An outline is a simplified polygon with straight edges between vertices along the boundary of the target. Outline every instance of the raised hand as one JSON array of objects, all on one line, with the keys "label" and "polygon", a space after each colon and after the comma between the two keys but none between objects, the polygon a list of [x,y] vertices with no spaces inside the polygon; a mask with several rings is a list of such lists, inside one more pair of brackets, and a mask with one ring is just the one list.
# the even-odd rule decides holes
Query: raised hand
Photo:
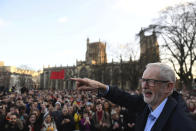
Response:
[{"label": "raised hand", "polygon": [[102,89],[106,90],[106,85],[100,82],[86,78],[70,78],[70,80],[72,80],[76,81],[76,88],[79,90],[89,90],[87,91],[92,90]]}]

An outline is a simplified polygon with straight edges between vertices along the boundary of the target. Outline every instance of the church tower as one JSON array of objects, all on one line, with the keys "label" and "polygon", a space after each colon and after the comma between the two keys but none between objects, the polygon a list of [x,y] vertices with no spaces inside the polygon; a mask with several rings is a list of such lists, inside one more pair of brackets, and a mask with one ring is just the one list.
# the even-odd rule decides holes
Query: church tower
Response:
[{"label": "church tower", "polygon": [[157,39],[156,33],[153,31],[151,35],[147,36],[145,36],[144,32],[145,34],[144,30],[141,29],[140,34],[139,32],[140,40],[140,63],[144,66],[149,63],[155,62],[159,62],[160,61],[159,46]]},{"label": "church tower", "polygon": [[87,38],[87,45],[86,58],[86,62],[89,64],[102,64],[107,63],[107,59],[106,48],[106,43],[100,42],[101,41],[97,42],[90,43],[89,38]]}]

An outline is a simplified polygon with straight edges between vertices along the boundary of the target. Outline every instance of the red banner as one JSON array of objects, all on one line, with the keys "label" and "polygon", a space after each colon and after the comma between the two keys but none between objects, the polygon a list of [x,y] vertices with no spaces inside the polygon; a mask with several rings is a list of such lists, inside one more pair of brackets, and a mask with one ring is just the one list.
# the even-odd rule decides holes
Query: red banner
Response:
[{"label": "red banner", "polygon": [[65,71],[63,70],[59,70],[61,71],[52,71],[50,75],[50,79],[64,79],[65,75]]}]

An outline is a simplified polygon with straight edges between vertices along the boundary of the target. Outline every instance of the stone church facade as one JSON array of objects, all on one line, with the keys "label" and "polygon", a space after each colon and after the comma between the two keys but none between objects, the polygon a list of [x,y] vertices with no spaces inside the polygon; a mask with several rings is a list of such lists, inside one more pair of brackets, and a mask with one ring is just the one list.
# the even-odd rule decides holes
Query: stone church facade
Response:
[{"label": "stone church facade", "polygon": [[[76,61],[76,66],[53,67],[44,68],[40,78],[40,88],[43,89],[73,89],[75,86],[73,81],[69,80],[70,77],[74,77],[89,78],[102,82],[109,85],[115,85],[123,89],[136,89],[139,85],[139,79],[141,76],[146,64],[150,62],[156,62],[160,61],[159,52],[159,46],[157,40],[156,34],[154,32],[149,36],[145,36],[144,32],[142,29],[139,34],[140,36],[140,59],[136,61],[132,61],[131,59],[128,61],[123,61],[121,58],[120,62],[113,62],[108,63],[107,60],[106,47],[106,43],[100,42],[90,42],[89,38],[87,38],[87,46],[86,57],[85,61]],[[60,71],[61,70],[65,70],[64,79],[50,79],[50,76],[52,72],[56,71]]]}]

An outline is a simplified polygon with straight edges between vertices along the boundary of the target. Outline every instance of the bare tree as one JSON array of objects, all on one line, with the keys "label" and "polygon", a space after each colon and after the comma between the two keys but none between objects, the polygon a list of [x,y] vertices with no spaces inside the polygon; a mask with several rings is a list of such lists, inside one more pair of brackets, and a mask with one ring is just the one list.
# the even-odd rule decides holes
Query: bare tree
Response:
[{"label": "bare tree", "polygon": [[161,34],[160,35],[164,42],[163,47],[167,48],[167,53],[170,56],[166,58],[171,62],[176,73],[179,77],[181,82],[183,82],[185,86],[189,89],[191,89],[192,85],[193,77],[193,66],[195,62],[196,58],[196,4],[194,3],[186,3],[178,5],[177,5],[173,7],[169,7],[163,11],[162,11],[160,16],[157,21],[156,24],[150,25],[148,29],[152,29],[157,32]]},{"label": "bare tree", "polygon": [[[116,58],[119,63],[120,68],[120,72],[119,72],[116,70],[114,70],[114,74],[113,76],[114,80],[112,81],[116,82],[120,79],[121,84],[122,88],[123,89],[127,88],[126,81],[130,82],[129,83],[129,87],[128,88],[133,90],[137,89],[139,82],[140,75],[139,62],[139,44],[137,43],[135,44],[131,43],[127,43],[125,44],[117,45],[117,47],[114,47],[110,46],[110,52],[112,57],[113,55],[113,58]],[[118,83],[113,83],[116,84]]]},{"label": "bare tree", "polygon": [[27,65],[20,65],[18,68],[24,72],[20,74],[19,75],[18,80],[20,88],[21,87],[33,88],[33,87],[35,84],[34,80],[33,82],[33,77],[29,74],[25,74],[25,71],[33,71],[33,69]]},{"label": "bare tree", "polygon": [[107,52],[109,52],[109,56],[113,58],[114,58],[114,60],[120,61],[121,59],[122,57],[122,59],[127,61],[131,59],[133,61],[137,60],[139,59],[139,55],[137,54],[139,54],[138,49],[139,51],[138,47],[139,48],[138,44],[131,43],[128,43],[124,44],[119,44],[115,46],[113,45],[108,45],[108,47],[107,47],[109,51]]},{"label": "bare tree", "polygon": [[33,68],[27,65],[20,65],[18,68],[25,70],[33,70]]}]

